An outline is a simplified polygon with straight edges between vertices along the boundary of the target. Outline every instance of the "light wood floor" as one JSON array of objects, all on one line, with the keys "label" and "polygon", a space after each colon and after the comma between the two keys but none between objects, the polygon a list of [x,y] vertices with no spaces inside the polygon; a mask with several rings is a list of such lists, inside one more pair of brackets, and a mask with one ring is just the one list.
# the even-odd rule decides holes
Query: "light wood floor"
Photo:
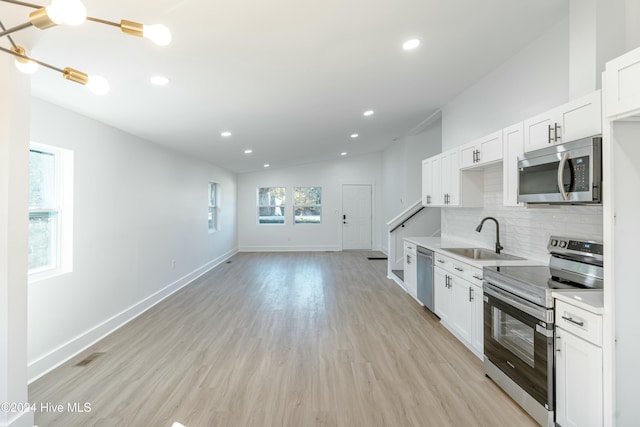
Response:
[{"label": "light wood floor", "polygon": [[[157,306],[58,369],[29,386],[30,402],[91,403],[91,413],[36,413],[36,424],[41,427],[134,426],[171,426],[175,420],[189,427],[336,426],[352,427],[365,426],[532,426],[536,424],[515,403],[484,375],[481,362],[442,327],[437,320],[386,277],[386,261],[367,260],[367,253],[280,253],[240,254]],[[72,366],[93,352],[105,352],[86,367]]]}]

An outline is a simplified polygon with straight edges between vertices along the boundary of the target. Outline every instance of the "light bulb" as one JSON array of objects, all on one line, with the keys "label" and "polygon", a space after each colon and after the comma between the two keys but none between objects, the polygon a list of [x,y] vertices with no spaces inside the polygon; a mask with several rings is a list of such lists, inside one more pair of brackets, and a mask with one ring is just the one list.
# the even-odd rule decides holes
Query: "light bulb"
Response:
[{"label": "light bulb", "polygon": [[100,76],[90,76],[86,85],[90,91],[97,95],[104,95],[109,91],[110,87],[108,81],[104,78]]},{"label": "light bulb", "polygon": [[160,46],[167,46],[171,42],[172,36],[170,30],[166,26],[159,24],[154,25],[143,25],[143,36],[149,39],[156,44]]},{"label": "light bulb", "polygon": [[78,26],[85,22],[87,15],[86,7],[84,5],[80,0],[52,0],[51,5],[46,7],[46,11],[48,16],[55,24],[59,25],[64,24],[72,26]]},{"label": "light bulb", "polygon": [[16,59],[15,62],[17,69],[26,74],[27,74],[31,75],[36,73],[37,72],[39,67],[38,64],[32,61],[28,61],[22,62]]},{"label": "light bulb", "polygon": [[10,48],[10,50],[19,55],[21,55],[15,58],[15,64],[18,70],[26,74],[34,74],[38,69],[38,65],[36,62],[26,59],[25,56],[27,56],[25,49],[21,46],[15,46]]}]

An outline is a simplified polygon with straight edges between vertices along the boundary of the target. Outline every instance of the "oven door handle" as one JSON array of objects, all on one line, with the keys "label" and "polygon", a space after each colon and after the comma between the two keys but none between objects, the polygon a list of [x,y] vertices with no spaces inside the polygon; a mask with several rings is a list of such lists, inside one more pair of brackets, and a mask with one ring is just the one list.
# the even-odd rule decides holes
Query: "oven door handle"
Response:
[{"label": "oven door handle", "polygon": [[554,321],[547,318],[547,310],[541,308],[527,301],[522,300],[485,282],[484,285],[484,293],[489,295],[539,320],[548,323]]},{"label": "oven door handle", "polygon": [[564,200],[567,201],[569,200],[569,195],[564,189],[564,182],[563,178],[565,167],[570,155],[569,152],[565,152],[562,157],[559,164],[557,178],[559,189]]}]

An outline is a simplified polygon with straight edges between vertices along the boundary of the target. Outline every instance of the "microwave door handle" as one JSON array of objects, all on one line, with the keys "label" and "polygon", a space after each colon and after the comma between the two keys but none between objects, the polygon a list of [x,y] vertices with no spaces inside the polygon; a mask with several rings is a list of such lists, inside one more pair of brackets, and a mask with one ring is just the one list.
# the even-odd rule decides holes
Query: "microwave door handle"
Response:
[{"label": "microwave door handle", "polygon": [[569,152],[565,152],[562,157],[559,164],[557,178],[559,189],[561,193],[564,200],[567,201],[569,200],[569,195],[564,189],[564,184],[563,177],[566,164],[569,157]]}]

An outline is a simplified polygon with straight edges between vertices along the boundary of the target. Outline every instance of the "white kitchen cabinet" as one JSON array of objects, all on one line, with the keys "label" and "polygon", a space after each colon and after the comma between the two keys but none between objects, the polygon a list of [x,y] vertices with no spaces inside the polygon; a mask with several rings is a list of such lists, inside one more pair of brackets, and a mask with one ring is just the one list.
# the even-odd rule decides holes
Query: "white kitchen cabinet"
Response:
[{"label": "white kitchen cabinet", "polygon": [[450,287],[450,277],[447,273],[447,271],[440,267],[436,266],[434,269],[434,296],[435,314],[439,316],[443,324],[447,324],[450,318],[452,303],[452,293]]},{"label": "white kitchen cabinet", "polygon": [[434,201],[433,174],[433,158],[429,158],[422,161],[422,206],[428,206],[432,205]]},{"label": "white kitchen cabinet", "polygon": [[603,380],[602,325],[601,316],[589,312],[562,301],[556,300],[556,326],[555,330],[556,346],[555,358],[556,372],[556,423],[563,427],[578,427],[601,426],[603,422]]},{"label": "white kitchen cabinet", "polygon": [[415,298],[417,298],[417,256],[415,244],[404,241],[404,285],[407,292]]},{"label": "white kitchen cabinet", "polygon": [[422,204],[426,206],[443,207],[457,206],[468,207],[482,207],[484,200],[484,180],[482,171],[460,171],[459,162],[459,149],[454,149],[433,157],[423,160],[422,177],[423,192]]},{"label": "white kitchen cabinet", "polygon": [[463,146],[460,150],[460,168],[463,169],[483,166],[497,162],[503,159],[503,136],[502,131],[498,131]]},{"label": "white kitchen cabinet", "polygon": [[471,341],[472,348],[478,357],[483,358],[484,350],[484,315],[483,292],[482,286],[471,285],[471,319],[472,324]]},{"label": "white kitchen cabinet", "polygon": [[441,323],[448,329],[462,342],[480,358],[483,358],[483,331],[484,323],[482,293],[482,270],[436,252],[435,272],[434,276],[435,296],[435,307],[436,313],[441,319]]},{"label": "white kitchen cabinet", "polygon": [[503,129],[503,206],[523,206],[523,204],[518,202],[518,157],[524,153],[524,122],[519,123]]},{"label": "white kitchen cabinet", "polygon": [[442,190],[444,205],[447,206],[460,206],[460,180],[459,155],[459,150],[451,150],[442,154],[441,167]]},{"label": "white kitchen cabinet", "polygon": [[615,59],[608,62],[605,68],[605,79],[604,84],[606,88],[606,98],[605,107],[607,117],[614,118],[631,113],[640,114],[640,48],[636,48]]},{"label": "white kitchen cabinet", "polygon": [[471,293],[471,284],[458,276],[452,275],[451,277],[452,303],[451,316],[450,320],[451,326],[457,334],[464,342],[471,343],[472,328]]},{"label": "white kitchen cabinet", "polygon": [[596,91],[592,93],[535,116],[524,121],[524,151],[527,152],[561,143],[575,140],[599,134],[602,132],[602,112],[601,91]]}]

